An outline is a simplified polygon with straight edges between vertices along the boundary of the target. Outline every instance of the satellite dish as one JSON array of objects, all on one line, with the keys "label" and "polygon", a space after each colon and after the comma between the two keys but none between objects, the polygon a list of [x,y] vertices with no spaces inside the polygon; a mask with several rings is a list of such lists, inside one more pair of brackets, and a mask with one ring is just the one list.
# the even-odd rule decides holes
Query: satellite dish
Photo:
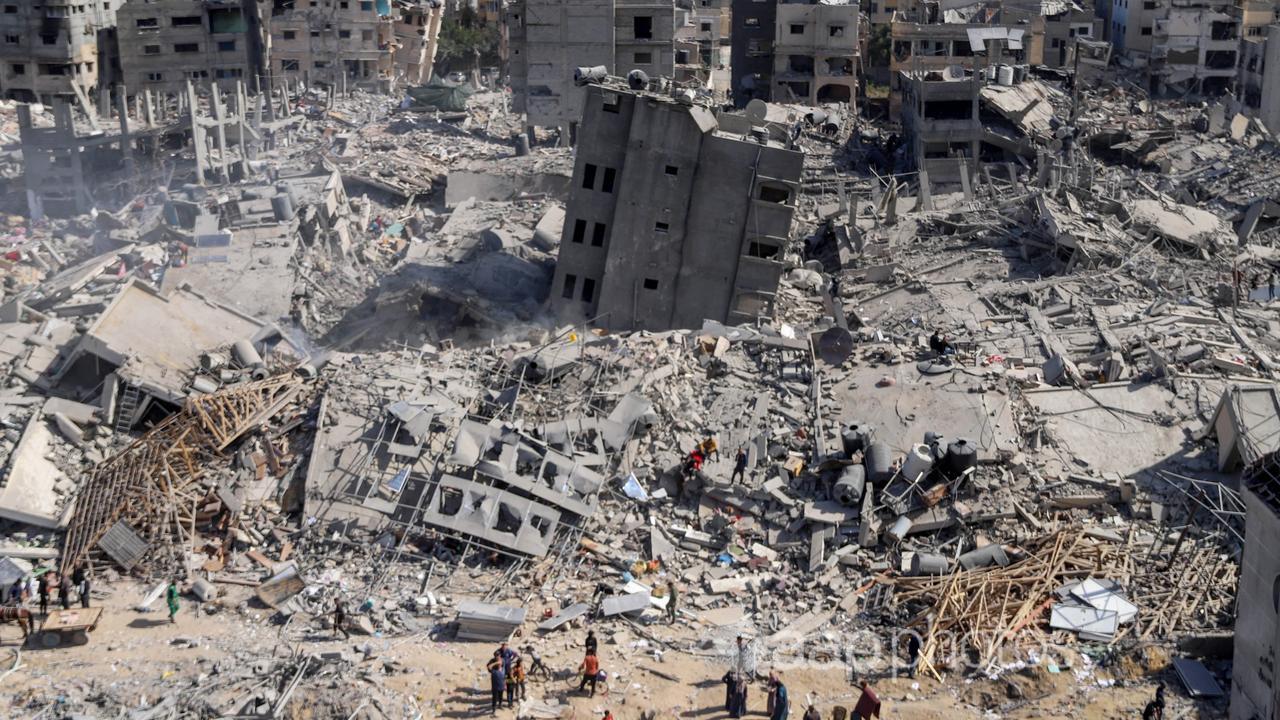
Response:
[{"label": "satellite dish", "polygon": [[847,329],[837,326],[829,329],[822,333],[818,341],[819,356],[830,365],[838,367],[851,355],[854,349],[854,340],[852,335]]},{"label": "satellite dish", "polygon": [[758,124],[764,124],[768,113],[768,105],[765,101],[758,99],[752,99],[746,106],[744,113],[753,125]]},{"label": "satellite dish", "polygon": [[965,71],[963,66],[959,65],[948,65],[944,70],[944,80],[953,81],[963,80],[965,77]]}]

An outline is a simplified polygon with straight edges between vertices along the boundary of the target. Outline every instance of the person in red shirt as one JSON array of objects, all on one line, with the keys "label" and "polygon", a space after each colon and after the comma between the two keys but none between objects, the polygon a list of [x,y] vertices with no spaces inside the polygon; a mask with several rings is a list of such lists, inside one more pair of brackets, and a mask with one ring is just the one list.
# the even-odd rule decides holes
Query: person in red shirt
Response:
[{"label": "person in red shirt", "polygon": [[580,669],[582,673],[582,680],[580,684],[579,691],[584,691],[588,683],[591,685],[591,696],[593,697],[595,693],[598,680],[599,669],[599,663],[598,658],[594,651],[589,651],[580,665]]},{"label": "person in red shirt", "polygon": [[874,717],[878,719],[881,715],[881,703],[877,695],[864,678],[861,683],[861,688],[862,692],[853,711],[853,716],[860,720],[869,720]]}]

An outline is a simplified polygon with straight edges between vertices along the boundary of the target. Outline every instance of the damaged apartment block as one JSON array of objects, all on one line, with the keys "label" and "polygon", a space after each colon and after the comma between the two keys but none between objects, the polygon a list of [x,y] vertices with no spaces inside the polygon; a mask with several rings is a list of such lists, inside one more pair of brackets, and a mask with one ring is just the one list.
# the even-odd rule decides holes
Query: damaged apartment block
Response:
[{"label": "damaged apartment block", "polygon": [[506,19],[509,34],[512,111],[526,114],[528,127],[559,127],[562,143],[569,143],[584,112],[585,91],[573,83],[573,68],[603,66],[609,74],[625,76],[637,69],[647,77],[671,78],[675,73],[674,27],[675,8],[671,1],[649,3],[636,0],[522,0],[508,5]]},{"label": "damaged apartment block", "polygon": [[698,327],[705,318],[735,324],[773,316],[775,295],[784,267],[781,259],[788,242],[804,154],[789,144],[788,129],[753,121],[744,116],[717,113],[684,95],[670,96],[633,89],[613,79],[589,86],[551,297],[554,309],[567,318],[588,319],[610,329],[658,329]]}]

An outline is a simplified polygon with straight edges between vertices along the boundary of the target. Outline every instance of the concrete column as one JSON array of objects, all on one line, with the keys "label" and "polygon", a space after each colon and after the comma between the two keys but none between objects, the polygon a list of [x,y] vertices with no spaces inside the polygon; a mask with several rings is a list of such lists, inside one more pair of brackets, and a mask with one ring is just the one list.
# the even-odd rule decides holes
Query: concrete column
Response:
[{"label": "concrete column", "polygon": [[226,135],[226,111],[222,94],[215,82],[210,84],[210,101],[216,126],[216,138],[219,155],[219,169],[222,182],[230,183],[229,171],[227,158]]},{"label": "concrete column", "polygon": [[110,89],[101,85],[98,89],[98,104],[99,118],[105,120],[109,120],[111,116],[111,112]]},{"label": "concrete column", "polygon": [[444,13],[443,3],[440,8],[429,8],[430,16],[427,27],[425,42],[424,60],[419,72],[419,83],[429,82],[434,72],[434,62],[438,49],[438,38]]},{"label": "concrete column", "polygon": [[127,96],[125,85],[120,85],[116,98],[116,102],[121,138],[119,147],[128,175],[132,178],[135,170],[132,149],[132,141],[129,131]]},{"label": "concrete column", "polygon": [[205,142],[205,130],[200,124],[199,119],[198,106],[193,85],[188,80],[186,88],[186,96],[190,110],[192,141],[196,159],[197,177],[197,183],[203,187],[205,183],[204,171],[208,164],[207,153]]}]

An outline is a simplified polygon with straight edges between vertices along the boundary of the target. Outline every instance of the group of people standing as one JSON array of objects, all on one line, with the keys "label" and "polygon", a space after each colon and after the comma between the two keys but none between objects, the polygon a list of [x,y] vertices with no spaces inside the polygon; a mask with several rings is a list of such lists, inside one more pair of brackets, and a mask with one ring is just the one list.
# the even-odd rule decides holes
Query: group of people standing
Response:
[{"label": "group of people standing", "polygon": [[491,691],[491,713],[495,713],[502,703],[504,695],[508,709],[513,707],[516,700],[524,700],[526,696],[526,687],[527,677],[522,657],[504,641],[485,666],[490,675]]},{"label": "group of people standing", "polygon": [[5,605],[25,607],[35,597],[42,617],[47,616],[51,602],[56,600],[63,610],[70,609],[72,602],[72,592],[74,591],[82,608],[90,608],[90,580],[82,565],[77,566],[70,576],[53,570],[48,570],[37,575],[24,576],[17,579],[6,589]]},{"label": "group of people standing", "polygon": [[[486,665],[490,677],[491,713],[495,714],[505,698],[507,708],[513,708],[515,701],[526,699],[528,677],[541,673],[544,678],[549,678],[551,674],[531,646],[526,648],[532,659],[532,664],[526,672],[523,656],[503,641]],[[598,654],[598,641],[593,630],[588,632],[584,644],[585,656],[578,668],[581,678],[578,690],[585,693],[590,685],[590,695],[594,698],[599,682],[606,676],[600,665]],[[604,717],[611,718],[607,710]]]}]

